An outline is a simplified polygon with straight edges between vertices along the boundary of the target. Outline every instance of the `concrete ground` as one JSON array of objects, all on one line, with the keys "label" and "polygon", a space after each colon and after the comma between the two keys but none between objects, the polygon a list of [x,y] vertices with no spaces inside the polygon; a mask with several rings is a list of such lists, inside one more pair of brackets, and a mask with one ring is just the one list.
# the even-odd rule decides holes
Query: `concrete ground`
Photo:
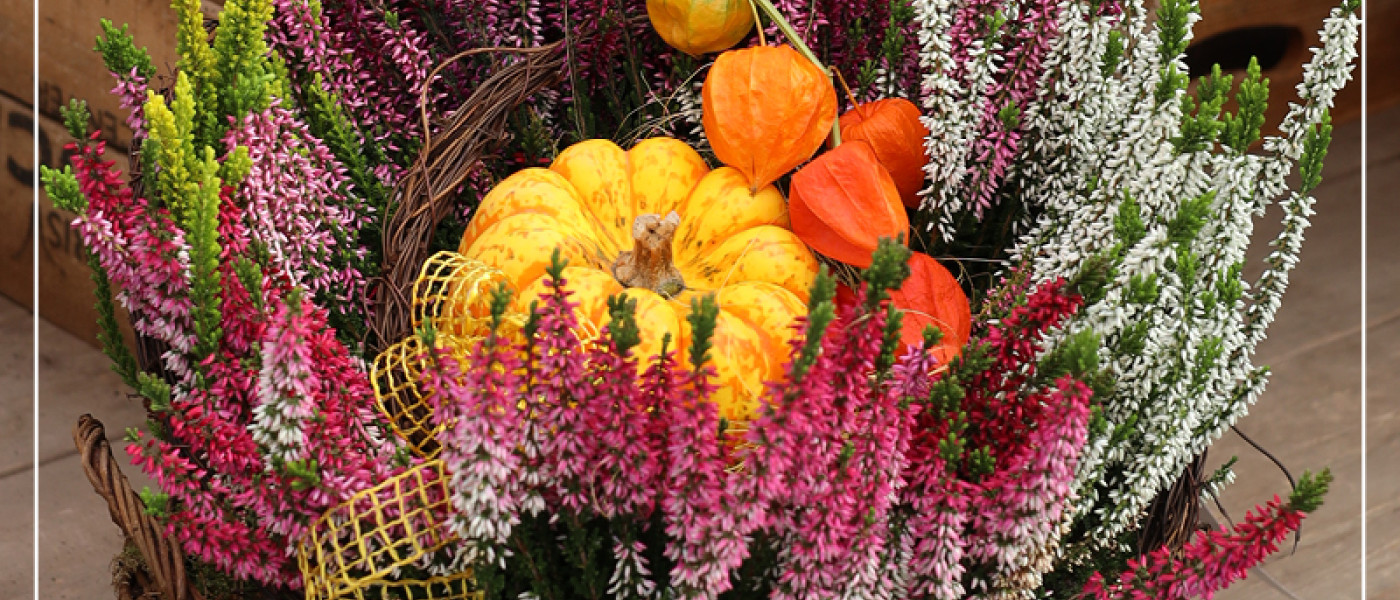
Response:
[{"label": "concrete ground", "polygon": [[[1384,210],[1387,195],[1400,188],[1400,110],[1389,110],[1371,119],[1369,315],[1364,325],[1361,316],[1360,125],[1355,123],[1337,127],[1311,229],[1283,307],[1257,359],[1275,373],[1266,393],[1239,427],[1278,457],[1294,474],[1329,466],[1337,479],[1325,505],[1306,521],[1302,542],[1295,554],[1282,553],[1267,563],[1267,573],[1301,599],[1361,598],[1362,430],[1361,333],[1369,332],[1369,425],[1366,430],[1370,473],[1368,504],[1370,578],[1366,599],[1400,598],[1400,485],[1395,458],[1400,455],[1400,406],[1387,391],[1400,385],[1400,372],[1390,366],[1400,362],[1400,263],[1388,260],[1400,254],[1400,211]],[[79,415],[88,411],[104,422],[116,442],[124,429],[144,421],[138,402],[131,400],[99,351],[48,324],[41,323],[40,342],[40,598],[111,598],[109,563],[120,546],[120,536],[81,471],[69,432]],[[29,507],[32,487],[30,444],[29,371],[5,365],[28,364],[29,314],[0,298],[0,380],[8,382],[0,390],[0,503],[8,507]],[[1288,491],[1287,482],[1274,466],[1231,432],[1212,448],[1212,465],[1238,454],[1238,480],[1222,497],[1231,517],[1240,518],[1251,506]],[[28,516],[0,524],[0,581],[8,592],[28,589],[30,550]],[[1258,574],[1217,596],[1225,600],[1273,600],[1287,597]],[[1272,214],[1260,224],[1260,238],[1278,227]],[[128,468],[138,490],[145,483]]]}]

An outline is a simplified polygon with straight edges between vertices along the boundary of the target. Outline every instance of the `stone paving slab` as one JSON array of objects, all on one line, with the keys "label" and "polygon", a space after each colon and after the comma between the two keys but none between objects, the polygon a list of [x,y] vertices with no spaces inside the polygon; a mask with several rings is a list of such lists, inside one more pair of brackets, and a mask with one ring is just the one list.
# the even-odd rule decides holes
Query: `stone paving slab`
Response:
[{"label": "stone paving slab", "polygon": [[121,550],[122,536],[110,518],[105,503],[94,491],[83,473],[71,431],[79,416],[87,412],[102,421],[122,469],[137,490],[152,483],[130,464],[121,449],[124,429],[142,424],[146,416],[138,401],[127,397],[124,383],[110,370],[108,358],[100,351],[44,320],[40,325],[39,375],[41,404],[38,443],[41,457],[40,516],[39,598],[84,599],[114,598],[110,573],[111,560]]},{"label": "stone paving slab", "polygon": [[15,472],[32,468],[34,431],[33,410],[33,384],[34,380],[33,337],[34,322],[32,313],[5,297],[0,296],[0,382],[4,382],[0,387],[0,478]]},{"label": "stone paving slab", "polygon": [[1367,467],[1368,479],[1366,503],[1367,541],[1367,597],[1372,600],[1400,599],[1400,391],[1400,307],[1400,244],[1400,212],[1395,201],[1400,185],[1400,124],[1399,111],[1391,110],[1369,123],[1368,132],[1373,149],[1367,176],[1368,205],[1367,222],[1367,317]]},{"label": "stone paving slab", "polygon": [[1394,368],[1400,364],[1400,317],[1373,326],[1368,330],[1367,435],[1368,477],[1366,494],[1368,598],[1378,600],[1400,598],[1400,469],[1396,465],[1400,458],[1400,402],[1396,402],[1396,390],[1400,388],[1400,372]]},{"label": "stone paving slab", "polygon": [[[79,457],[73,454],[43,466],[40,484],[40,547],[39,598],[61,600],[111,599],[115,597],[111,582],[111,563],[122,547],[122,536],[119,529],[110,519],[106,503],[95,493],[81,470]],[[122,457],[118,457],[129,477],[134,469],[126,465]]]},{"label": "stone paving slab", "polygon": [[0,296],[0,383],[0,438],[0,502],[5,518],[0,520],[0,589],[16,598],[28,598],[33,592],[35,550],[34,545],[34,383],[33,336],[34,322],[32,313],[5,297]]}]

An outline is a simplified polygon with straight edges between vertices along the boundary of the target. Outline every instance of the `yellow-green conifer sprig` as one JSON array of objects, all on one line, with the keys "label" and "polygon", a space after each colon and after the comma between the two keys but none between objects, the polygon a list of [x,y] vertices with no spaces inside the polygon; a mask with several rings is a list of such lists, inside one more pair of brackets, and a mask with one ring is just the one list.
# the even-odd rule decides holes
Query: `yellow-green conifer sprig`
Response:
[{"label": "yellow-green conifer sprig", "polygon": [[197,185],[198,159],[195,149],[194,134],[197,101],[189,78],[182,70],[177,75],[172,104],[168,106],[162,96],[150,90],[144,109],[148,122],[148,139],[145,146],[147,152],[153,152],[159,169],[156,174],[156,189],[158,197],[172,211],[182,228],[187,224],[187,205]]},{"label": "yellow-green conifer sprig", "polygon": [[190,297],[192,301],[195,333],[196,337],[195,352],[200,357],[208,356],[216,350],[221,337],[220,266],[221,249],[218,234],[221,181],[218,175],[220,166],[212,148],[205,146],[201,160],[197,161],[197,185],[193,185],[189,197],[189,219],[185,228],[187,241],[190,247],[190,264],[191,278]]},{"label": "yellow-green conifer sprig", "polygon": [[177,16],[177,50],[179,57],[177,68],[179,72],[188,76],[196,94],[195,101],[198,124],[194,129],[198,138],[206,143],[213,143],[221,125],[220,116],[217,109],[219,105],[219,88],[215,82],[217,63],[214,51],[208,43],[208,33],[203,26],[205,18],[199,0],[172,0],[172,6]]},{"label": "yellow-green conifer sprig", "polygon": [[269,106],[273,89],[282,89],[269,62],[269,49],[265,40],[266,27],[273,15],[272,0],[230,0],[225,3],[213,48],[216,63],[214,82],[222,93],[221,115],[240,118],[249,112],[263,110]]}]

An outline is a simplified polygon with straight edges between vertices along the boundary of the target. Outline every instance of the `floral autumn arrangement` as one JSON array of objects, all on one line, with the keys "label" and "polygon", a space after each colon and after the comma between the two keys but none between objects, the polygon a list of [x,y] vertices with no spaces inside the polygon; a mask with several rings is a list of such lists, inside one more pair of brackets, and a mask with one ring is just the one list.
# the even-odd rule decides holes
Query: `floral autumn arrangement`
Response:
[{"label": "floral autumn arrangement", "polygon": [[[177,0],[179,63],[162,75],[126,31],[104,21],[98,45],[137,133],[130,181],[119,174],[79,103],[66,116],[76,138],[71,168],[43,172],[49,196],[72,211],[91,255],[107,354],[149,410],[148,425],[128,432],[127,453],[158,485],[143,494],[147,511],[184,553],[201,596],[341,598],[830,598],[1208,598],[1264,559],[1318,506],[1331,478],[1324,470],[1225,529],[1164,528],[1151,506],[1183,481],[1196,496],[1229,483],[1228,469],[1200,481],[1188,468],[1261,394],[1268,371],[1252,363],[1295,264],[1330,137],[1328,110],[1356,55],[1357,1],[1334,8],[1279,136],[1259,139],[1268,89],[1255,64],[1238,81],[1217,69],[1189,90],[1183,59],[1197,7],[1186,0],[1164,0],[1153,15],[1139,1],[697,0],[406,2],[228,0],[210,30],[197,0]],[[506,137],[449,193],[455,208],[435,226],[412,293],[413,335],[386,340],[367,324],[382,310],[388,224],[423,154],[471,92],[522,58],[504,49],[554,45],[565,55],[560,82],[509,111]],[[1253,218],[1277,201],[1285,222],[1259,280],[1242,277]],[[121,341],[118,304],[141,339],[163,351],[147,371]]]}]

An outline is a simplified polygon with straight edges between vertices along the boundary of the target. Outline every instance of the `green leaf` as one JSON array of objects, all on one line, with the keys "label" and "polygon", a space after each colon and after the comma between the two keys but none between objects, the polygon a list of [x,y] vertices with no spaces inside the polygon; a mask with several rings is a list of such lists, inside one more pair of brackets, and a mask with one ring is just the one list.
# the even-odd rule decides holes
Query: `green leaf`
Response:
[{"label": "green leaf", "polygon": [[1216,192],[1212,190],[1198,197],[1183,201],[1179,207],[1177,214],[1168,225],[1168,240],[1173,244],[1179,246],[1188,245],[1197,235],[1209,216],[1212,205],[1215,199]]},{"label": "green leaf", "polygon": [[1257,58],[1252,56],[1244,78],[1235,97],[1238,108],[1235,114],[1226,114],[1223,118],[1223,131],[1221,135],[1221,143],[1238,154],[1244,154],[1252,144],[1259,139],[1264,122],[1269,92],[1269,79],[1261,77],[1261,71]]},{"label": "green leaf", "polygon": [[110,20],[103,18],[98,22],[103,33],[97,37],[94,50],[102,55],[104,63],[109,71],[120,76],[126,76],[134,71],[141,77],[148,80],[156,75],[156,69],[152,64],[148,50],[144,47],[136,48],[134,41],[134,37],[128,33],[128,24],[123,24],[118,30]]},{"label": "green leaf", "polygon": [[1330,469],[1324,469],[1315,476],[1305,470],[1289,498],[1289,506],[1303,513],[1311,513],[1320,507],[1333,479]]},{"label": "green leaf", "polygon": [[640,343],[640,333],[635,317],[637,303],[636,299],[627,297],[623,295],[614,295],[607,298],[607,304],[610,321],[608,327],[612,342],[619,355],[624,355]]}]

